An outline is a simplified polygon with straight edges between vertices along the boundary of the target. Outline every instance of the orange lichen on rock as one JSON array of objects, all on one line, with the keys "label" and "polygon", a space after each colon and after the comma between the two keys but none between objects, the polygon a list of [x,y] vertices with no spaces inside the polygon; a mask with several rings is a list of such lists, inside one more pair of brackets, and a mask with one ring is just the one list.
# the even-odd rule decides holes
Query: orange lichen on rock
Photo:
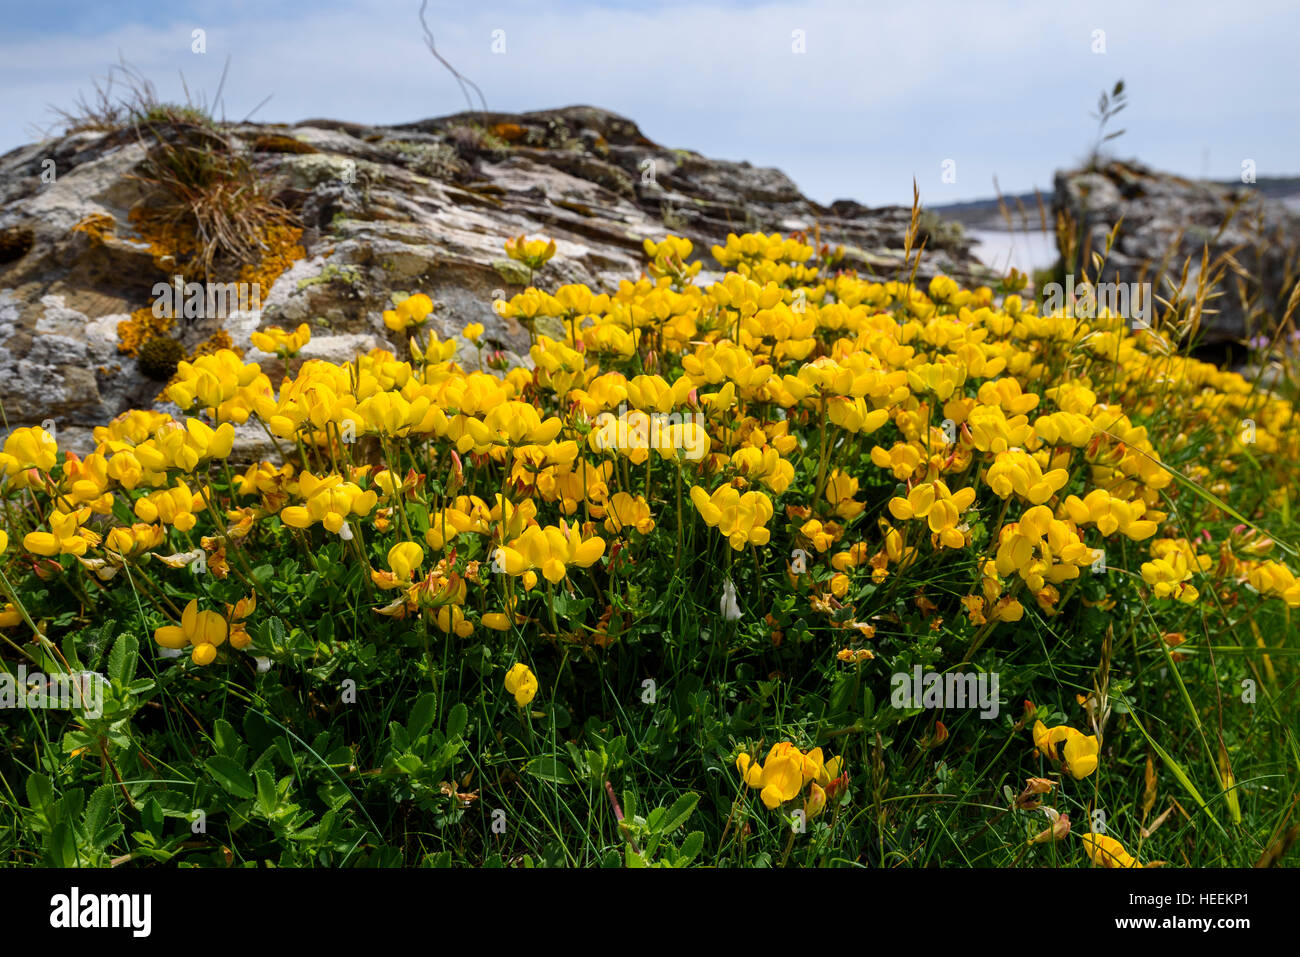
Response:
[{"label": "orange lichen on rock", "polygon": [[244,351],[235,347],[229,334],[226,330],[222,329],[217,331],[197,346],[187,358],[187,361],[192,362],[202,356],[214,354],[222,350],[232,350],[241,360],[244,355]]},{"label": "orange lichen on rock", "polygon": [[288,153],[297,154],[308,154],[320,152],[309,143],[292,137],[278,134],[266,134],[256,138],[253,142],[252,149],[256,152]]},{"label": "orange lichen on rock", "polygon": [[[144,208],[137,208],[129,214],[130,221],[142,240],[148,243],[154,263],[168,280],[178,275],[189,281],[202,282],[212,278],[202,274],[192,275],[195,260],[199,252],[199,243],[192,230],[179,221],[164,218]],[[303,230],[299,227],[283,223],[269,223],[261,231],[262,256],[257,264],[242,264],[235,282],[256,284],[259,301],[267,296],[275,280],[296,261],[305,257],[305,251],[299,243]],[[176,322],[174,318],[154,315],[152,305],[134,311],[130,319],[118,323],[119,352],[135,357],[143,343],[156,336],[168,334]],[[228,336],[224,345],[214,346],[210,351],[229,347]],[[215,335],[204,346],[217,340]]]},{"label": "orange lichen on rock", "polygon": [[169,278],[178,274],[188,277],[186,271],[199,251],[199,244],[193,230],[177,220],[161,216],[157,212],[144,207],[137,207],[128,214],[129,221],[140,238],[148,244],[155,265]]},{"label": "orange lichen on rock", "polygon": [[118,351],[123,354],[135,357],[143,344],[151,339],[168,334],[174,325],[174,318],[165,316],[155,316],[152,305],[142,307],[133,311],[130,319],[119,322],[117,326],[118,344]]},{"label": "orange lichen on rock", "polygon": [[71,233],[84,233],[94,242],[102,242],[105,236],[113,233],[117,223],[112,216],[96,212],[85,217],[71,227]]},{"label": "orange lichen on rock", "polygon": [[246,264],[240,270],[238,282],[258,283],[260,297],[265,299],[276,279],[296,261],[305,258],[305,251],[298,242],[303,232],[302,228],[285,224],[271,224],[262,231],[263,255],[258,265]]},{"label": "orange lichen on rock", "polygon": [[527,132],[521,125],[513,123],[498,123],[491,128],[491,132],[499,138],[508,142],[514,142],[523,138]]}]

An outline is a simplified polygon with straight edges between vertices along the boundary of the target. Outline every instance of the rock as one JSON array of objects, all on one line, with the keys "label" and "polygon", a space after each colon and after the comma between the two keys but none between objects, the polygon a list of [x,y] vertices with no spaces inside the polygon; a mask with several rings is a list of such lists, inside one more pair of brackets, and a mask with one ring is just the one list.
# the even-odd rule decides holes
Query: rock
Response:
[{"label": "rock", "polygon": [[1133,161],[1115,162],[1093,171],[1059,171],[1055,178],[1054,210],[1066,212],[1077,225],[1081,248],[1104,253],[1108,235],[1118,221],[1119,231],[1099,280],[1110,282],[1151,282],[1154,294],[1168,297],[1169,289],[1162,276],[1177,283],[1185,261],[1190,257],[1188,286],[1193,293],[1204,249],[1208,246],[1211,262],[1229,251],[1251,277],[1250,285],[1260,296],[1249,318],[1235,292],[1235,279],[1229,270],[1223,296],[1212,301],[1199,323],[1203,343],[1212,346],[1259,333],[1261,320],[1280,317],[1291,289],[1282,287],[1300,259],[1300,214],[1283,203],[1272,201],[1249,185],[1234,186],[1196,181],[1154,171]]},{"label": "rock", "polygon": [[[252,347],[249,336],[259,328],[310,323],[314,337],[302,356],[344,361],[360,350],[406,348],[381,322],[394,294],[426,292],[437,301],[433,329],[445,339],[473,321],[485,325],[484,343],[513,357],[527,356],[528,332],[491,309],[494,298],[522,292],[528,272],[502,254],[504,239],[521,234],[554,237],[558,253],[537,280],[549,287],[578,282],[609,291],[644,268],[643,240],[672,233],[689,237],[710,274],[723,272],[708,251],[733,231],[803,232],[846,247],[847,259],[885,279],[900,274],[909,207],[870,208],[845,200],[825,208],[805,198],[783,172],[661,147],[647,139],[632,121],[603,110],[582,106],[523,114],[462,114],[388,128],[313,118],[294,125],[234,124],[220,130],[270,194],[302,224],[301,258],[286,264],[255,306],[176,326],[183,344],[191,350],[220,328],[277,382],[283,364]],[[154,285],[174,279],[136,228],[132,212],[150,208],[159,195],[137,177],[148,153],[130,130],[78,133],[19,148],[0,158],[0,396],[11,427],[55,419],[63,438],[88,448],[91,429],[130,407],[174,409],[158,399],[160,387],[140,374],[132,357],[118,353],[117,324],[155,301]],[[968,283],[991,280],[957,230],[934,230],[918,274],[924,280],[941,271]],[[240,442],[265,442],[260,430],[240,430]],[[460,350],[466,366],[481,361],[475,349]]]}]

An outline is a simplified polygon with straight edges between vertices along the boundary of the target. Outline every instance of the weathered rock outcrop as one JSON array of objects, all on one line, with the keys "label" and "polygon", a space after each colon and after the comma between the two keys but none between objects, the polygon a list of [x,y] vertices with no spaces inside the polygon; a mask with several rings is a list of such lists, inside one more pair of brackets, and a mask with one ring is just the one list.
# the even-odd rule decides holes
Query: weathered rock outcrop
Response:
[{"label": "weathered rock outcrop", "polygon": [[1131,161],[1110,163],[1097,170],[1058,172],[1055,179],[1054,209],[1065,211],[1079,227],[1080,249],[1104,252],[1108,235],[1118,221],[1119,230],[1100,279],[1104,281],[1151,282],[1156,295],[1168,295],[1169,289],[1159,278],[1165,274],[1177,282],[1185,261],[1190,257],[1189,284],[1192,289],[1207,245],[1211,262],[1230,252],[1242,271],[1228,270],[1225,294],[1208,305],[1218,313],[1204,315],[1200,326],[1203,339],[1208,345],[1260,332],[1257,322],[1252,331],[1236,285],[1239,278],[1257,316],[1280,316],[1300,265],[1300,213],[1246,184],[1237,187],[1193,180],[1157,172]]},{"label": "weathered rock outcrop", "polygon": [[[394,127],[370,127],[319,118],[288,126],[236,125],[221,129],[275,198],[301,221],[301,256],[275,279],[260,307],[221,320],[233,343],[276,378],[277,360],[251,347],[248,335],[261,326],[311,324],[314,337],[302,356],[344,359],[372,347],[396,345],[380,318],[393,292],[426,292],[439,302],[435,330],[445,337],[472,321],[485,324],[487,342],[515,354],[524,351],[526,332],[490,309],[494,295],[519,293],[527,277],[501,251],[504,239],[521,233],[554,237],[559,251],[543,277],[548,284],[580,282],[610,290],[643,267],[642,240],[673,233],[690,237],[701,255],[735,231],[819,232],[822,241],[842,245],[858,268],[891,279],[900,271],[909,208],[869,209],[845,200],[825,208],[805,198],[783,173],[655,145],[628,119],[595,108],[574,107],[521,115],[465,114]],[[148,149],[134,130],[77,133],[12,151],[0,159],[0,396],[10,427],[55,420],[62,445],[85,444],[85,430],[130,407],[152,405],[161,385],[142,376],[134,358],[119,353],[118,324],[153,301],[153,285],[168,278],[150,244],[135,231],[132,212],[150,203],[149,186],[137,178]],[[931,235],[919,274],[948,273],[967,281],[988,279],[959,235]],[[181,336],[189,348],[214,330],[201,322]]]}]

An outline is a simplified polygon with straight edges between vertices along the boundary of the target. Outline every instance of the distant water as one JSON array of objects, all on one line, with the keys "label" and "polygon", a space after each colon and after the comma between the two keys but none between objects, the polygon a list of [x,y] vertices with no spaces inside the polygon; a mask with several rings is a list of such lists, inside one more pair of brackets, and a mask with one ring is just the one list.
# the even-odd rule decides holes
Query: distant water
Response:
[{"label": "distant water", "polygon": [[1026,232],[1013,232],[979,229],[969,229],[966,234],[974,240],[973,253],[986,265],[998,272],[1005,273],[1013,267],[1032,278],[1034,270],[1050,268],[1057,260],[1055,236],[1038,231]]}]

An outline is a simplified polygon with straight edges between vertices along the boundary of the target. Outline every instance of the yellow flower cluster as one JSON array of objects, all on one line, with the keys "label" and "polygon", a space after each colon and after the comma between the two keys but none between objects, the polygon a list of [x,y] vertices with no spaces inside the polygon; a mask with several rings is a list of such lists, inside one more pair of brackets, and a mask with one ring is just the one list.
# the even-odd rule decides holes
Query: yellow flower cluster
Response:
[{"label": "yellow flower cluster", "polygon": [[[405,356],[377,349],[344,364],[306,360],[276,387],[259,365],[225,349],[182,363],[165,393],[184,416],[134,410],[95,430],[96,449],[85,457],[59,454],[53,437],[39,428],[12,431],[0,455],[9,530],[35,556],[121,563],[188,549],[195,526],[242,551],[337,534],[365,570],[365,586],[402,587],[398,601],[374,609],[395,617],[419,613],[451,635],[515,628],[532,621],[518,610],[535,588],[609,587],[620,548],[640,543],[689,562],[712,549],[752,552],[755,567],[783,567],[806,609],[832,629],[870,630],[854,613],[865,589],[922,563],[943,563],[956,608],[980,629],[1020,622],[1029,608],[1059,609],[1089,566],[1109,568],[1128,555],[1130,576],[1102,579],[1108,588],[1130,585],[1150,601],[1195,602],[1203,589],[1300,605],[1300,582],[1254,528],[1188,530],[1169,522],[1169,500],[1191,502],[1162,459],[1196,444],[1204,471],[1187,465],[1188,476],[1223,499],[1238,466],[1264,460],[1292,485],[1300,441],[1290,404],[1208,364],[1169,354],[1152,331],[1132,333],[1118,315],[1084,320],[937,276],[928,286],[858,277],[832,251],[797,236],[735,235],[712,252],[728,273],[702,286],[688,239],[647,241],[648,273],[602,293],[580,285],[528,289],[497,304],[503,322],[555,318],[554,335],[533,335],[526,368],[469,371],[456,362],[457,341],[422,332]],[[287,464],[259,463],[240,476],[222,475],[240,424],[264,430]],[[388,328],[405,333],[426,324],[435,303],[418,292],[384,314]],[[257,346],[288,357],[308,342],[310,328],[259,332]],[[535,271],[555,255],[555,243],[519,237],[506,252]],[[1250,416],[1256,448],[1242,448],[1239,423]],[[1077,744],[1064,740],[1072,770],[1083,766]]]},{"label": "yellow flower cluster", "polygon": [[1044,757],[1060,763],[1076,779],[1082,779],[1092,774],[1098,766],[1099,743],[1096,735],[1084,735],[1076,730],[1063,725],[1048,729],[1041,720],[1036,721],[1033,728],[1034,745]]},{"label": "yellow flower cluster", "polygon": [[760,792],[760,797],[766,807],[775,809],[804,795],[802,810],[806,820],[811,820],[823,811],[828,801],[833,799],[848,783],[840,757],[825,759],[821,747],[816,747],[805,753],[786,740],[773,745],[762,765],[744,751],[737,756],[736,765],[746,786]]},{"label": "yellow flower cluster", "polygon": [[256,598],[249,598],[227,607],[226,615],[210,610],[200,610],[197,599],[190,601],[185,608],[179,625],[166,625],[155,630],[154,639],[161,647],[177,651],[189,647],[193,663],[202,666],[210,664],[216,659],[217,649],[229,639],[232,646],[238,649],[246,647],[251,641],[242,622],[255,608]]},{"label": "yellow flower cluster", "polygon": [[1094,865],[1106,868],[1141,868],[1144,866],[1131,856],[1120,842],[1108,835],[1088,833],[1082,836],[1085,851]]},{"label": "yellow flower cluster", "polygon": [[504,680],[505,689],[514,696],[517,705],[522,708],[530,704],[539,689],[538,679],[528,666],[522,663],[516,663],[508,671]]},{"label": "yellow flower cluster", "polygon": [[264,330],[253,332],[250,336],[252,345],[264,352],[281,355],[287,358],[295,355],[310,341],[311,335],[310,326],[303,322],[292,333],[278,327],[270,327]]},{"label": "yellow flower cluster", "polygon": [[426,294],[415,294],[404,299],[392,310],[384,310],[383,321],[388,328],[396,332],[403,332],[422,325],[434,310],[434,304]]}]

